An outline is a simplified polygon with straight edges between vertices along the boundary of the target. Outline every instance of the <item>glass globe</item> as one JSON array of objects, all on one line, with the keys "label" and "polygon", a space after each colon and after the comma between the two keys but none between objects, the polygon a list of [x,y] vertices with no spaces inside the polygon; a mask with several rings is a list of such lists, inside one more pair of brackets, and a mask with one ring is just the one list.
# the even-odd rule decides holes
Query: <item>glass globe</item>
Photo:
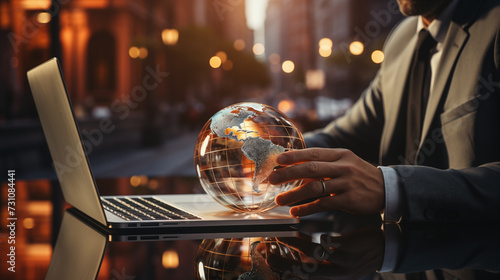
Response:
[{"label": "glass globe", "polygon": [[278,185],[270,184],[268,180],[269,174],[276,168],[280,168],[276,163],[276,159],[282,152],[294,149],[302,149],[306,147],[301,133],[289,118],[281,112],[269,106],[263,104],[247,102],[229,106],[216,113],[203,127],[198,137],[194,153],[194,162],[197,174],[205,191],[221,204],[230,209],[241,212],[264,212],[277,206],[274,201],[275,197],[280,193],[300,185],[301,181],[294,181]]},{"label": "glass globe", "polygon": [[194,276],[198,279],[206,280],[211,279],[280,279],[280,272],[275,270],[266,264],[266,259],[270,253],[288,260],[293,261],[300,262],[302,258],[301,254],[297,251],[279,242],[273,237],[264,238],[254,237],[248,238],[231,238],[209,239],[203,240],[199,246],[195,259],[194,266]]}]

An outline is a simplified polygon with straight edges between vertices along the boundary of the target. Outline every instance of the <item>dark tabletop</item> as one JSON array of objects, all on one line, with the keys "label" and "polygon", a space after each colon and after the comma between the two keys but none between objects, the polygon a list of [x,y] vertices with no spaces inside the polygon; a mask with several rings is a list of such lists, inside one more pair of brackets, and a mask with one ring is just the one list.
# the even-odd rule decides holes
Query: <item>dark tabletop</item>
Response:
[{"label": "dark tabletop", "polygon": [[[2,279],[91,279],[323,279],[500,279],[500,229],[497,225],[472,223],[456,225],[404,224],[382,224],[378,217],[356,216],[340,212],[320,214],[301,219],[301,223],[293,227],[246,228],[235,231],[229,227],[210,230],[206,233],[194,230],[199,233],[196,237],[186,237],[182,230],[165,240],[141,240],[140,236],[161,236],[161,231],[150,231],[135,233],[139,241],[121,241],[121,233],[109,232],[89,222],[76,211],[68,209],[58,191],[58,184],[52,181],[38,180],[18,182],[16,192],[17,198],[16,261],[16,272],[8,271],[9,264],[3,261],[1,267]],[[202,189],[196,178],[186,177],[155,178],[141,177],[97,180],[101,195],[116,194],[200,193]],[[2,226],[2,241],[9,235],[9,229],[3,221]],[[8,246],[2,242],[2,260],[9,252]],[[2,206],[6,200],[4,184],[2,186]],[[2,209],[2,220],[6,221],[7,216],[6,209]]]}]

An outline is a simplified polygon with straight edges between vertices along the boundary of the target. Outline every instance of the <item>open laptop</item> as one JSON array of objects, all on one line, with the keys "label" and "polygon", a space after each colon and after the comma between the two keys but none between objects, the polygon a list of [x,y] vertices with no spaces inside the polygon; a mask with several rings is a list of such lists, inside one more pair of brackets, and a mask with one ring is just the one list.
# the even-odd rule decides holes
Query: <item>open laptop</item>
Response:
[{"label": "open laptop", "polygon": [[227,226],[256,225],[298,224],[298,218],[289,216],[287,207],[280,207],[260,214],[249,214],[230,211],[206,194],[166,195],[132,196],[100,196],[85,152],[61,71],[58,59],[54,58],[34,68],[27,73],[29,83],[39,116],[65,200],[70,204],[86,215],[108,228],[121,228],[186,227]]},{"label": "open laptop", "polygon": [[[83,219],[73,207],[64,212],[62,221],[47,273],[45,279],[97,279],[106,249],[110,242],[121,241],[172,241],[187,240],[248,238],[269,237],[296,237],[299,233],[290,227],[278,226],[273,227],[247,226],[238,227],[233,231],[222,230],[218,227],[210,228],[200,231],[204,228],[173,228],[167,232],[155,230],[158,232],[145,230],[125,231],[121,230],[116,232],[105,230],[86,219]],[[123,253],[131,253],[132,249]]]}]

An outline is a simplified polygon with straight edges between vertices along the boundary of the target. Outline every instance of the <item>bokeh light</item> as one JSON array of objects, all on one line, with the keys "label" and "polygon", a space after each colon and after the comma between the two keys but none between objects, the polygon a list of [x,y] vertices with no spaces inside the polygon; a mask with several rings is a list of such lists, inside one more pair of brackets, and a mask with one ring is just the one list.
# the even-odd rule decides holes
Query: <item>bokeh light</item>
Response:
[{"label": "bokeh light", "polygon": [[363,53],[364,49],[364,44],[358,41],[354,41],[350,44],[349,49],[351,53],[351,54],[355,55],[359,55]]},{"label": "bokeh light", "polygon": [[139,58],[144,59],[148,56],[148,52],[147,48],[143,47],[140,47],[139,50]]},{"label": "bokeh light", "polygon": [[271,64],[279,64],[281,59],[279,54],[275,53],[274,53],[269,56],[269,60]]},{"label": "bokeh light", "polygon": [[233,44],[234,49],[240,51],[244,50],[244,49],[246,45],[244,40],[240,39],[236,39]]},{"label": "bokeh light", "polygon": [[139,176],[132,176],[130,179],[130,185],[134,187],[138,187],[140,185],[141,181]]},{"label": "bokeh light", "polygon": [[51,17],[50,13],[46,12],[41,12],[37,14],[36,19],[39,23],[44,24],[49,23],[51,21]]},{"label": "bokeh light", "polygon": [[165,45],[174,45],[178,42],[179,34],[178,30],[174,29],[164,29],[162,32],[162,40]]},{"label": "bokeh light", "polygon": [[130,57],[136,59],[134,58],[138,58],[140,54],[140,51],[138,47],[134,46],[133,46],[129,48],[129,52],[128,52]]},{"label": "bokeh light", "polygon": [[325,49],[320,47],[319,49],[319,53],[321,57],[325,57],[325,58],[330,56],[332,53],[332,49],[330,48]]},{"label": "bokeh light", "polygon": [[253,47],[253,51],[255,55],[260,55],[264,54],[265,50],[265,48],[263,44],[261,43],[255,43]]},{"label": "bokeh light", "polygon": [[323,38],[319,41],[319,45],[320,49],[331,49],[333,45],[332,40],[328,38]]},{"label": "bokeh light", "polygon": [[295,67],[294,63],[290,60],[287,60],[282,63],[282,69],[285,73],[289,73],[293,72]]},{"label": "bokeh light", "polygon": [[278,110],[286,114],[288,114],[294,110],[295,108],[295,102],[292,100],[284,99],[286,100],[281,100],[278,104]]},{"label": "bokeh light", "polygon": [[226,62],[227,58],[227,54],[223,51],[220,51],[216,53],[216,57],[217,55],[221,60],[222,63]]},{"label": "bokeh light", "polygon": [[176,251],[172,250],[167,250],[163,252],[162,257],[162,266],[166,269],[174,269],[178,267],[179,265],[179,257]]},{"label": "bokeh light", "polygon": [[376,50],[372,52],[371,57],[372,61],[377,64],[382,63],[384,59],[384,53],[380,50]]},{"label": "bokeh light", "polygon": [[210,58],[209,63],[211,67],[215,69],[220,67],[222,63],[222,62],[221,58],[217,56],[214,56]]},{"label": "bokeh light", "polygon": [[35,225],[34,219],[32,218],[25,218],[23,221],[23,227],[26,229],[33,229]]}]

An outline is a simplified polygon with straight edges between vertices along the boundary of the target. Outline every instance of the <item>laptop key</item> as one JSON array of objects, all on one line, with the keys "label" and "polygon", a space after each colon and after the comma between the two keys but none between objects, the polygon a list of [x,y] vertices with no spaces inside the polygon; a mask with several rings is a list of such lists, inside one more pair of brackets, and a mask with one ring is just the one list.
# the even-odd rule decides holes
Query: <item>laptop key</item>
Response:
[{"label": "laptop key", "polygon": [[159,209],[162,209],[169,212],[173,214],[172,218],[176,217],[178,219],[201,219],[201,218],[197,216],[182,210],[164,202],[156,198],[152,197],[140,197],[136,198],[146,202],[155,207]]},{"label": "laptop key", "polygon": [[152,197],[128,197],[118,198],[102,198],[104,209],[126,220],[168,220],[191,219],[201,219],[200,217],[196,216]]},{"label": "laptop key", "polygon": [[120,207],[107,199],[100,199],[102,200],[104,209],[126,220],[143,220],[142,218]]}]

